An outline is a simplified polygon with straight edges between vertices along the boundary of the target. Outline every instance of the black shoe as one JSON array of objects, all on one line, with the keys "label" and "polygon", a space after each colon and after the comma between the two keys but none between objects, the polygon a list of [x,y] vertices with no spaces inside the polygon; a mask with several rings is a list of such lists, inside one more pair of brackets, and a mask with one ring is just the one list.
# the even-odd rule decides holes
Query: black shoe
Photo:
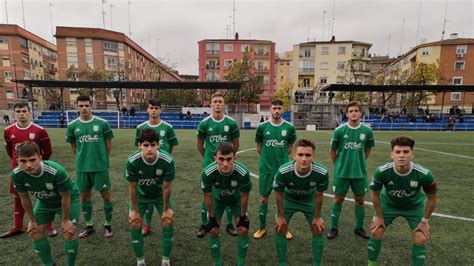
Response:
[{"label": "black shoe", "polygon": [[79,235],[79,238],[85,238],[95,233],[95,227],[93,226],[86,226],[83,230]]},{"label": "black shoe", "polygon": [[338,229],[334,228],[331,228],[330,232],[327,235],[327,239],[331,240],[335,238],[338,234]]},{"label": "black shoe", "polygon": [[202,225],[198,228],[200,229],[196,232],[196,236],[199,238],[201,238],[205,236],[206,234],[206,225]]},{"label": "black shoe", "polygon": [[234,224],[230,224],[226,225],[226,230],[230,235],[235,237],[236,236],[238,235],[237,231],[233,225]]},{"label": "black shoe", "polygon": [[113,236],[113,232],[111,227],[110,225],[106,225],[105,227],[104,225],[104,237],[109,238],[111,238]]},{"label": "black shoe", "polygon": [[360,237],[365,239],[369,239],[370,237],[363,228],[359,228],[354,230],[354,234],[358,235]]}]

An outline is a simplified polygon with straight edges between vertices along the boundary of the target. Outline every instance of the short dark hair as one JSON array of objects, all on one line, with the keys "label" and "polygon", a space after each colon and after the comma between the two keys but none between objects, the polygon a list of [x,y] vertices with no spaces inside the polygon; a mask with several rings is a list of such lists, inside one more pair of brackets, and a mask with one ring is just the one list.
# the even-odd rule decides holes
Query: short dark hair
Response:
[{"label": "short dark hair", "polygon": [[316,148],[315,144],[311,140],[305,139],[298,139],[294,144],[294,149],[296,150],[297,147],[311,147],[313,151],[314,152]]},{"label": "short dark hair", "polygon": [[219,152],[223,155],[234,154],[235,154],[235,152],[232,144],[225,142],[223,142],[219,144],[216,149],[216,155],[218,151]]},{"label": "short dark hair", "polygon": [[152,98],[148,100],[148,104],[152,106],[157,106],[161,108],[161,103],[158,99],[154,98]]},{"label": "short dark hair", "polygon": [[14,110],[18,108],[22,108],[26,107],[28,110],[29,111],[30,111],[30,107],[29,107],[28,103],[24,102],[17,102],[19,103],[15,103],[13,107],[13,111]]},{"label": "short dark hair", "polygon": [[277,98],[273,100],[272,100],[270,104],[273,105],[278,106],[282,106],[284,105],[283,101]]},{"label": "short dark hair", "polygon": [[89,95],[81,95],[77,97],[76,102],[77,104],[80,101],[89,101],[89,103],[92,103],[91,99]]},{"label": "short dark hair", "polygon": [[406,136],[396,136],[398,137],[394,137],[391,141],[391,149],[393,150],[395,146],[406,146],[410,147],[411,150],[413,150],[415,144],[415,140],[413,138]]},{"label": "short dark hair", "polygon": [[358,107],[359,111],[361,111],[361,106],[359,102],[355,101],[352,101],[348,103],[345,108],[347,114],[349,107],[353,107],[354,106]]},{"label": "short dark hair", "polygon": [[214,92],[216,93],[212,94],[210,99],[212,100],[212,99],[216,97],[220,97],[224,98],[224,95],[220,92]]},{"label": "short dark hair", "polygon": [[21,143],[16,146],[16,153],[17,157],[31,157],[36,155],[40,155],[40,149],[38,145],[34,142],[30,141],[26,141]]},{"label": "short dark hair", "polygon": [[148,129],[145,129],[140,133],[138,141],[140,144],[146,141],[150,142],[151,143],[155,142],[159,143],[160,138],[156,131],[152,130],[154,129],[146,128]]}]

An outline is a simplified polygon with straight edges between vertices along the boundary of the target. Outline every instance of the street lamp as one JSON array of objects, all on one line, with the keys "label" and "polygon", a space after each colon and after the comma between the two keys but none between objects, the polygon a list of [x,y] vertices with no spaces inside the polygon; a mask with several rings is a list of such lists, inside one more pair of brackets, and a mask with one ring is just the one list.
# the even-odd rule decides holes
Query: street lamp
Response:
[{"label": "street lamp", "polygon": [[15,85],[17,97],[19,98],[18,86],[17,79],[16,64],[12,64],[12,65],[14,69],[14,73]]}]

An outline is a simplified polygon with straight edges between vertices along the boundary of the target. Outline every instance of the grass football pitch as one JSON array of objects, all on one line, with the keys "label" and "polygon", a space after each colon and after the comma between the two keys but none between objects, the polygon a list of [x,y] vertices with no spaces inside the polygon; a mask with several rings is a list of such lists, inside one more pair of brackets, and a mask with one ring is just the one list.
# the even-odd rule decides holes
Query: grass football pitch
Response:
[{"label": "grass football pitch", "polygon": [[[435,212],[449,217],[432,216],[430,223],[432,232],[427,251],[427,265],[474,265],[474,199],[471,191],[474,186],[474,134],[461,132],[385,132],[375,131],[376,143],[368,162],[369,176],[376,167],[388,161],[390,149],[389,141],[395,135],[406,134],[416,138],[415,160],[432,170],[437,180],[439,201]],[[177,130],[179,144],[173,152],[176,162],[176,178],[173,183],[172,197],[176,214],[174,243],[171,261],[172,265],[211,265],[212,261],[206,238],[196,239],[195,232],[200,222],[200,206],[202,198],[199,182],[201,158],[196,149],[196,134],[194,130]],[[93,192],[94,211],[93,218],[97,229],[97,234],[85,239],[81,239],[77,261],[77,265],[132,265],[136,263],[133,253],[127,219],[129,200],[126,181],[121,176],[127,157],[135,148],[133,144],[134,130],[121,129],[114,131],[113,145],[110,162],[114,208],[113,221],[114,236],[110,239],[102,237],[102,226],[104,219],[102,203],[99,193]],[[345,201],[341,216],[339,235],[335,240],[325,241],[323,260],[324,265],[367,265],[367,241],[353,235],[354,216],[353,202]],[[412,237],[406,220],[399,218],[388,228],[383,241],[379,265],[409,265],[411,261]],[[296,214],[289,226],[295,237],[288,243],[288,261],[290,265],[312,265],[310,230],[302,214]],[[1,254],[0,265],[40,265],[39,259],[33,250],[31,241],[27,233],[19,236],[0,240]],[[251,239],[247,257],[247,265],[277,265],[274,241],[274,226],[275,202],[272,194],[268,216],[269,233],[260,240]],[[3,151],[0,155],[1,166],[0,177],[0,231],[12,225],[12,198],[8,191],[10,159]],[[53,155],[51,159],[63,165],[75,181],[74,155],[65,141],[65,129],[48,129],[53,145]],[[239,160],[248,166],[251,172],[258,175],[258,156],[255,151],[254,130],[241,131]],[[156,212],[152,223],[153,233],[145,238],[145,257],[148,265],[161,265],[161,230]],[[298,130],[298,138],[308,138],[317,143],[316,160],[330,166],[328,150],[331,131],[304,132]],[[228,265],[236,263],[236,239],[227,234],[221,226],[221,237],[223,262]],[[250,194],[249,213],[251,221],[251,234],[258,228],[258,180],[252,176],[253,188]],[[54,259],[60,265],[66,265],[62,234],[50,240]],[[326,233],[329,229],[329,213],[332,202],[331,197],[324,197],[323,212],[325,217]],[[373,207],[367,206],[366,210],[365,229],[369,230],[369,222],[373,214]],[[58,229],[60,225],[58,216],[55,222]],[[370,201],[369,193],[366,201]]]}]

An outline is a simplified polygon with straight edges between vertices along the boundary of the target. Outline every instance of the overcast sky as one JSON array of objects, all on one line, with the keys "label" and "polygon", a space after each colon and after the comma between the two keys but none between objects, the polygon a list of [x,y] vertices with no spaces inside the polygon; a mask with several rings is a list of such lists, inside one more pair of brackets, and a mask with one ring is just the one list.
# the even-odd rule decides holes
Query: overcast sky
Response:
[{"label": "overcast sky", "polygon": [[[354,40],[372,43],[371,53],[394,56],[416,45],[418,31],[418,44],[425,38],[428,42],[440,40],[445,14],[446,0],[421,0],[421,10],[419,0],[369,0],[365,1],[353,0],[318,0],[304,1],[282,0],[277,1],[263,0],[235,0],[235,28],[241,39],[259,39],[270,40],[276,43],[276,52],[292,51],[292,45],[311,40],[329,40],[330,26],[335,2],[335,21],[333,30],[336,40]],[[132,0],[130,5],[127,0],[107,0],[104,5],[106,29],[111,29],[128,34],[129,24],[128,7],[130,7],[131,38],[154,56],[158,55],[165,63],[175,65],[181,74],[198,74],[198,41],[203,39],[226,38],[233,32],[232,14],[233,0],[206,1],[202,0],[153,0]],[[24,8],[26,29],[46,39],[51,41],[51,16],[53,26],[103,27],[102,0],[62,1],[24,0]],[[446,31],[445,38],[449,38],[450,33],[457,32],[459,37],[474,38],[473,34],[474,24],[473,20],[474,8],[473,0],[447,0]],[[7,23],[5,7],[7,7],[9,23],[23,26],[23,20],[21,0],[0,0],[0,19],[2,23]],[[323,25],[323,14],[326,10],[325,21]]]}]

